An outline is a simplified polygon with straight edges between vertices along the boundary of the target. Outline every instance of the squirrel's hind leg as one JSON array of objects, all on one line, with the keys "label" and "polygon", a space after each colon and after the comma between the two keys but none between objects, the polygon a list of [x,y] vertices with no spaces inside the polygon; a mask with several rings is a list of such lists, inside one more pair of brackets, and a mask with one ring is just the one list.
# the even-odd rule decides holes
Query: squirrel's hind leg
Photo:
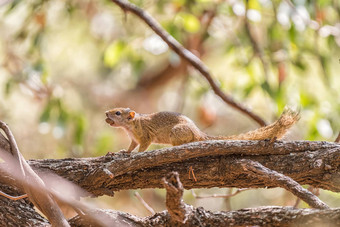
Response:
[{"label": "squirrel's hind leg", "polygon": [[194,133],[193,133],[191,128],[188,126],[184,124],[179,124],[181,125],[176,125],[176,126],[172,128],[170,135],[170,140],[172,145],[175,146],[191,142],[195,141],[194,140]]}]

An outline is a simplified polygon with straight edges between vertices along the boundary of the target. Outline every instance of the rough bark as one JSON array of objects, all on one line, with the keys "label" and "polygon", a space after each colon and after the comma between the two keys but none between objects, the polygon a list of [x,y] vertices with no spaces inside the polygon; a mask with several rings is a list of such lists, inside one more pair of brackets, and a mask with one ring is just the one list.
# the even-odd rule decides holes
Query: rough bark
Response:
[{"label": "rough bark", "polygon": [[[227,212],[215,212],[207,211],[200,207],[198,208],[193,208],[192,206],[188,206],[189,212],[188,218],[185,224],[181,223],[175,224],[171,222],[169,213],[165,211],[144,218],[140,218],[126,213],[109,210],[99,210],[100,212],[104,212],[109,216],[114,217],[121,221],[120,224],[126,223],[126,225],[118,225],[121,226],[143,226],[147,227],[158,226],[170,227],[171,226],[218,226],[279,226],[283,227],[302,226],[322,226],[335,227],[340,225],[340,209],[319,210],[317,209],[298,209],[291,207],[278,207],[272,206],[266,207],[250,208]],[[78,226],[76,227],[89,226],[83,217],[76,216],[70,220],[71,226]]]},{"label": "rough bark", "polygon": [[189,206],[183,202],[183,198],[182,198],[184,190],[181,181],[179,180],[179,176],[177,172],[172,172],[167,175],[167,177],[163,178],[163,184],[166,189],[166,206],[169,214],[171,218],[171,222],[176,223],[174,224],[180,223],[184,224],[187,221],[190,210]]},{"label": "rough bark", "polygon": [[[39,214],[36,211],[32,203],[30,203],[28,199],[23,199],[15,201],[9,199],[2,196],[0,196],[0,226],[16,227],[19,226],[45,226],[50,223]],[[11,185],[1,184],[4,182],[0,182],[0,190],[11,195],[20,195],[23,193],[18,188],[10,186]]]},{"label": "rough bark", "polygon": [[[130,156],[116,155],[93,158],[72,158],[56,160],[49,159],[28,161],[31,166],[41,172],[51,171],[75,183],[95,196],[106,195],[112,196],[114,191],[144,188],[163,188],[161,179],[170,172],[178,171],[185,189],[220,187],[254,188],[277,187],[278,185],[274,182],[254,177],[245,171],[239,161],[243,159],[248,159],[259,162],[264,166],[290,177],[302,185],[311,185],[315,187],[330,190],[336,192],[340,192],[340,175],[339,171],[340,159],[340,145],[335,143],[303,141],[283,142],[279,141],[272,143],[261,141],[206,141],[140,153],[135,153]],[[198,181],[190,179],[188,171],[191,166]]]},{"label": "rough bark", "polygon": [[[255,176],[244,169],[244,158],[257,162],[270,169],[290,177],[301,184],[307,184],[337,192],[340,191],[339,169],[340,161],[340,145],[335,143],[302,141],[285,142],[279,141],[272,143],[265,141],[206,141],[140,153],[135,153],[129,156],[119,154],[93,158],[88,158],[51,160],[32,160],[28,162],[38,173],[53,172],[77,184],[95,196],[104,195],[113,195],[114,191],[141,188],[154,188],[163,187],[162,178],[172,171],[178,171],[184,188],[233,187],[279,187],[274,181]],[[318,210],[271,207],[251,209],[229,212],[213,212],[205,211],[201,208],[186,207],[190,214],[185,225],[216,225],[227,224],[236,226],[243,225],[256,225],[287,226],[298,222],[307,223],[311,220],[328,219],[335,225],[339,223],[340,209],[332,209],[324,211]],[[12,201],[1,196],[0,204],[3,211],[0,222],[12,224],[26,222],[30,225],[38,226],[46,224],[47,220],[38,215],[27,200]],[[114,212],[117,221],[117,214],[123,214],[118,219],[132,226],[151,226],[155,224],[162,226],[169,226],[169,212],[162,212],[146,218],[140,218],[112,211],[97,211],[101,214],[107,215]],[[12,179],[0,173],[0,190],[12,195],[21,195],[20,190],[6,190],[6,185]],[[84,222],[84,217],[74,217],[71,222],[75,226],[85,226],[80,223],[91,223],[88,220]],[[191,166],[198,181],[190,179],[189,172]],[[112,217],[108,215],[108,221],[113,221]]]},{"label": "rough bark", "polygon": [[[68,227],[70,226],[65,218],[63,214],[53,197],[50,191],[46,188],[45,184],[41,178],[37,175],[26,161],[20,152],[14,137],[11,131],[6,123],[0,121],[0,127],[5,133],[8,139],[8,142],[10,146],[10,149],[6,151],[6,150],[0,148],[1,158],[3,158],[8,168],[9,173],[16,177],[17,181],[19,181],[25,192],[28,196],[29,200],[45,215],[53,226]],[[6,142],[6,138],[2,137],[1,140]]]},{"label": "rough bark", "polygon": [[304,188],[299,184],[295,181],[289,177],[275,171],[269,169],[260,164],[260,163],[245,159],[246,160],[241,160],[241,164],[245,170],[252,174],[254,178],[259,178],[265,181],[274,182],[278,186],[282,187],[291,192],[299,198],[306,202],[309,206],[313,208],[324,209],[329,209],[328,205],[321,201],[318,197],[308,190]]}]

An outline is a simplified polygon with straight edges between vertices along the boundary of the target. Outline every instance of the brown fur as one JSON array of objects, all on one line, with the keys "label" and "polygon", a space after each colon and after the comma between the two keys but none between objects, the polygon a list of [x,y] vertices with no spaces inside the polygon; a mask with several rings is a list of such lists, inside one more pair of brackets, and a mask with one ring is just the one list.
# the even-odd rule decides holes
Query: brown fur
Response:
[{"label": "brown fur", "polygon": [[106,112],[106,122],[113,127],[122,127],[127,132],[131,139],[131,143],[127,151],[130,152],[140,145],[139,152],[144,151],[148,148],[151,143],[171,144],[175,146],[191,142],[207,140],[259,140],[270,139],[272,140],[281,138],[294,123],[298,120],[299,116],[298,114],[291,111],[285,111],[278,120],[272,124],[243,134],[231,136],[209,136],[200,130],[191,119],[181,114],[173,112],[160,112],[148,114],[138,114],[128,108],[115,108]]}]

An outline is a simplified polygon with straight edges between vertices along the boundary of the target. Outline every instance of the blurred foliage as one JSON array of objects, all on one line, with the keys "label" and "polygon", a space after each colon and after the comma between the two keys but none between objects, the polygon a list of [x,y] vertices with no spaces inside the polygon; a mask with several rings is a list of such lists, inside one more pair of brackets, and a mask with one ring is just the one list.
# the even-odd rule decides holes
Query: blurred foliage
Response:
[{"label": "blurred foliage", "polygon": [[[246,117],[232,109],[215,96],[206,82],[192,67],[188,67],[154,32],[135,16],[124,13],[110,1],[80,1],[34,0],[28,1],[10,0],[0,2],[0,74],[0,117],[12,126],[21,146],[28,157],[53,158],[76,156],[95,156],[126,148],[129,142],[127,136],[119,130],[111,129],[104,121],[104,110],[117,106],[127,106],[140,112],[148,112],[165,110],[180,111],[193,118],[203,130],[215,134],[235,134],[255,128],[256,124]],[[335,0],[282,0],[231,0],[227,1],[193,0],[150,0],[146,1],[134,0],[135,4],[146,10],[175,38],[205,62],[222,89],[263,117],[268,122],[274,120],[287,105],[301,110],[301,120],[290,138],[333,141],[340,129],[340,36],[340,2]]]}]

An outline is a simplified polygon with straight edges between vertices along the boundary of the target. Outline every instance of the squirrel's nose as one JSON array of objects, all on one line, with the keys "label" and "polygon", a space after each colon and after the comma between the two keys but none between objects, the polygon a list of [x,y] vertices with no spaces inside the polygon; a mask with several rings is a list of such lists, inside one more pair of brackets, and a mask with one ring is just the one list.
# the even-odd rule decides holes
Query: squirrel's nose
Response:
[{"label": "squirrel's nose", "polygon": [[108,118],[109,116],[109,111],[106,111],[105,114]]}]

